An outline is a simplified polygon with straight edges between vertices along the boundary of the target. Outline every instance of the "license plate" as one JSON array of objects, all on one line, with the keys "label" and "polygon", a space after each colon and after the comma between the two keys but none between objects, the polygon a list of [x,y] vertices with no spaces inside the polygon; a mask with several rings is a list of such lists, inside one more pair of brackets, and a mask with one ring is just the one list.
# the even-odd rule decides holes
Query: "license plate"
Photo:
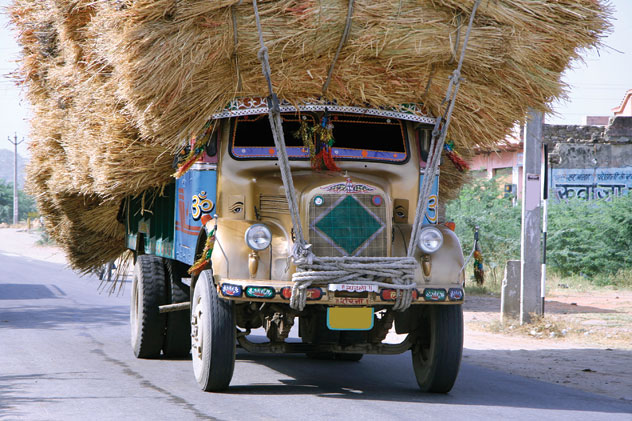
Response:
[{"label": "license plate", "polygon": [[372,307],[329,307],[327,311],[327,325],[330,330],[358,330],[363,331],[372,329],[374,320],[373,309]]},{"label": "license plate", "polygon": [[355,284],[329,284],[328,288],[330,292],[331,291],[359,292],[373,292],[377,293],[379,291],[379,287],[377,285]]}]

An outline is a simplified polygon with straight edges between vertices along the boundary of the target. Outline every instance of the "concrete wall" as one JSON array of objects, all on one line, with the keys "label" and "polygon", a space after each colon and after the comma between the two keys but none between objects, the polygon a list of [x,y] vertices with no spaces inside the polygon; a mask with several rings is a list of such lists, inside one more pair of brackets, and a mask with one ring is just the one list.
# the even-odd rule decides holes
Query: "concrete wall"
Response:
[{"label": "concrete wall", "polygon": [[561,201],[575,197],[588,200],[605,199],[626,194],[632,189],[632,117],[619,116],[612,119],[608,127],[592,126],[545,126],[544,141],[549,144],[551,168],[550,185],[552,196]]}]

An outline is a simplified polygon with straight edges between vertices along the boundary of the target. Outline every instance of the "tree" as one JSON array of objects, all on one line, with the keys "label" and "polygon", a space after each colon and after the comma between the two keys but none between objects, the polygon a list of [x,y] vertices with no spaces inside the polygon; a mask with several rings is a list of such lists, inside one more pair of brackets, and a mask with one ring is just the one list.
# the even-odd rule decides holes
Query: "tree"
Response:
[{"label": "tree", "polygon": [[[0,223],[12,223],[13,219],[13,183],[7,182],[0,180]],[[25,220],[27,217],[29,212],[36,212],[36,208],[34,199],[21,190],[18,190],[19,210],[19,220]]]}]

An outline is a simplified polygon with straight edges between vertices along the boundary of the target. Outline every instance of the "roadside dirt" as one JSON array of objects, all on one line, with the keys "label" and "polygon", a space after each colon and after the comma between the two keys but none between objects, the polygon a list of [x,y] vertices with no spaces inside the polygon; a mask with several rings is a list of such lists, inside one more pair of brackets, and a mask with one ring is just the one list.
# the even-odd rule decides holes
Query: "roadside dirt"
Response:
[{"label": "roadside dirt", "polygon": [[[550,293],[545,304],[545,317],[532,325],[522,326],[515,322],[500,324],[500,298],[491,296],[468,295],[464,307],[465,329],[464,361],[492,369],[574,388],[619,399],[632,401],[632,291],[616,290],[599,290],[584,292],[560,289]],[[58,263],[66,263],[63,253],[58,247],[37,245],[39,234],[22,229],[0,228],[0,252],[9,255],[18,255]],[[399,336],[392,332],[389,336]]]},{"label": "roadside dirt", "polygon": [[551,292],[545,303],[545,316],[533,324],[521,326],[516,321],[500,324],[500,298],[487,296],[467,296],[464,315],[466,327],[464,361],[513,374],[559,384],[619,399],[632,400],[632,291],[614,290],[597,290],[588,292],[558,291]]}]

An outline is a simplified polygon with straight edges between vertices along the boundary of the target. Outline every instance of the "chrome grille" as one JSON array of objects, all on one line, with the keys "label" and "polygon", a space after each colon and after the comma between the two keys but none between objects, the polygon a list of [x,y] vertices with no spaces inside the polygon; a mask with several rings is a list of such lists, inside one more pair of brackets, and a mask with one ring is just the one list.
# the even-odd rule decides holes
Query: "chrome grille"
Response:
[{"label": "chrome grille", "polygon": [[263,216],[274,216],[274,214],[289,214],[289,209],[287,201],[285,195],[265,195],[261,194],[259,204],[259,213]]},{"label": "chrome grille", "polygon": [[386,256],[388,235],[390,228],[387,219],[387,207],[383,196],[380,196],[381,200],[378,206],[372,202],[376,195],[368,194],[315,194],[309,201],[309,241],[312,245],[313,252],[318,256]]}]

